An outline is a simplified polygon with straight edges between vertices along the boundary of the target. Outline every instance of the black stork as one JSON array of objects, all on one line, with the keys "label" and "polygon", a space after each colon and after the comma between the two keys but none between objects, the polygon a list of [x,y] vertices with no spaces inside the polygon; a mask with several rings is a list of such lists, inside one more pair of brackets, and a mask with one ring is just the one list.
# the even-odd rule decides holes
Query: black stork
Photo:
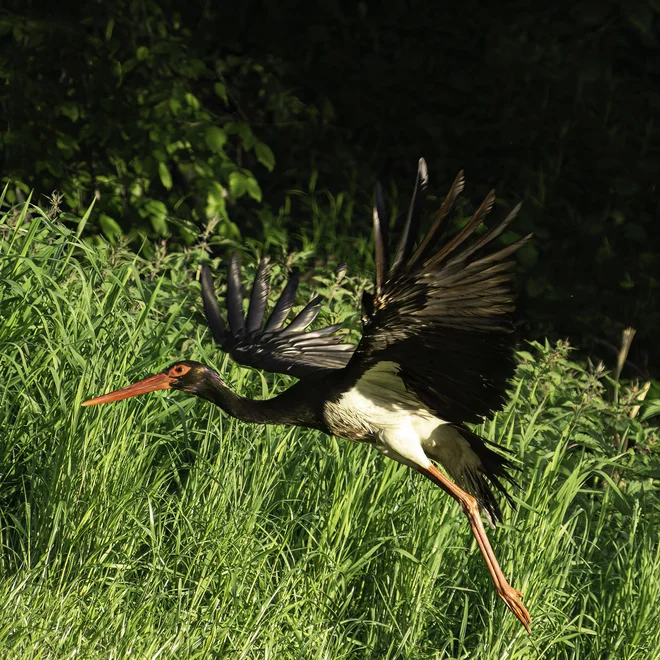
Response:
[{"label": "black stork", "polygon": [[[390,262],[388,251],[388,220],[381,188],[377,187],[373,216],[376,270],[374,291],[362,297],[363,336],[357,346],[341,342],[338,324],[309,332],[305,331],[320,311],[321,297],[314,298],[287,326],[283,325],[292,307],[297,289],[297,277],[291,277],[264,326],[268,294],[268,260],[262,260],[255,276],[246,317],[243,312],[239,261],[235,254],[229,266],[226,298],[228,326],[223,322],[209,269],[204,266],[201,277],[204,311],[215,340],[240,364],[296,377],[300,380],[280,395],[266,400],[251,400],[235,394],[212,368],[196,361],[182,361],[128,387],[83,402],[86,406],[116,401],[157,390],[176,389],[206,399],[238,419],[251,423],[298,425],[356,441],[369,443],[383,454],[418,471],[460,503],[500,597],[529,633],[531,619],[520,594],[505,578],[486,535],[480,511],[492,525],[502,516],[492,488],[514,504],[502,481],[516,484],[509,474],[513,464],[464,423],[478,423],[504,403],[507,382],[514,370],[512,268],[511,257],[531,236],[500,248],[492,243],[516,217],[520,204],[501,222],[479,236],[475,232],[493,206],[495,194],[491,191],[468,223],[453,238],[444,238],[445,221],[464,184],[463,172],[458,175],[425,236],[416,242],[428,181],[426,162],[420,159],[413,196],[397,248]],[[433,464],[435,460],[452,477],[453,482]]]}]

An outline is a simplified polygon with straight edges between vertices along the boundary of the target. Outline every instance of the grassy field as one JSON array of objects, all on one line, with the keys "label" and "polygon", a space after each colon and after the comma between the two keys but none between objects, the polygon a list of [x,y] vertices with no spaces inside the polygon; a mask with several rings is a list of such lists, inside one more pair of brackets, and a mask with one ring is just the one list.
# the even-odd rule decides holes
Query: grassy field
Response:
[{"label": "grassy field", "polygon": [[[259,398],[286,386],[286,380],[232,366],[214,346],[199,313],[199,284],[194,282],[198,253],[169,255],[149,264],[120,249],[92,248],[79,241],[77,233],[36,212],[32,219],[10,215],[0,221],[0,658],[286,658],[337,660],[351,658],[660,658],[660,506],[656,428],[640,422],[649,404],[633,420],[630,405],[635,393],[623,388],[614,406],[606,375],[573,363],[567,346],[529,346],[522,354],[509,405],[480,431],[512,450],[521,467],[518,507],[491,536],[503,570],[523,592],[534,621],[530,637],[496,596],[463,514],[440,490],[407,469],[381,458],[368,448],[307,431],[239,424],[207,403],[176,393],[160,393],[100,408],[80,408],[83,399],[129,383],[184,357],[215,364],[232,387]],[[331,294],[334,318],[343,318],[356,306],[359,283],[349,277],[337,286],[330,274],[318,282],[320,290]]]}]

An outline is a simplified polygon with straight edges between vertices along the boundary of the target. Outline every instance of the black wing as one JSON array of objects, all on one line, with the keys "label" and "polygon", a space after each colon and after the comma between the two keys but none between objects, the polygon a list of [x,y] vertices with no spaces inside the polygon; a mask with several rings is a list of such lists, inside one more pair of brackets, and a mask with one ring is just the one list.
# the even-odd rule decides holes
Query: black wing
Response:
[{"label": "black wing", "polygon": [[511,286],[511,257],[532,235],[526,237],[506,247],[494,247],[493,242],[517,215],[520,204],[500,223],[483,235],[475,237],[475,231],[493,206],[495,198],[492,190],[472,218],[458,234],[449,240],[440,240],[445,221],[464,185],[463,172],[459,173],[425,237],[415,246],[428,179],[426,163],[421,159],[412,202],[393,261],[389,265],[382,197],[377,191],[374,221],[376,272],[375,291],[363,297],[363,336],[348,367],[357,377],[380,361],[395,362],[405,386],[441,418],[457,425],[467,422],[475,423],[503,404],[507,381],[514,372],[512,317],[514,303]]},{"label": "black wing", "polygon": [[339,369],[345,367],[355,349],[353,344],[342,343],[342,337],[334,336],[341,326],[334,325],[309,332],[305,330],[319,314],[322,298],[317,296],[284,328],[284,323],[294,303],[299,280],[295,274],[290,278],[264,326],[265,313],[268,303],[268,260],[264,259],[260,262],[253,284],[247,316],[243,315],[243,301],[240,278],[240,265],[238,256],[234,254],[228,268],[226,301],[228,326],[224,323],[214,291],[213,279],[207,265],[202,268],[201,279],[204,310],[211,331],[216,341],[237,363],[277,373],[285,373],[298,378],[326,369]]}]

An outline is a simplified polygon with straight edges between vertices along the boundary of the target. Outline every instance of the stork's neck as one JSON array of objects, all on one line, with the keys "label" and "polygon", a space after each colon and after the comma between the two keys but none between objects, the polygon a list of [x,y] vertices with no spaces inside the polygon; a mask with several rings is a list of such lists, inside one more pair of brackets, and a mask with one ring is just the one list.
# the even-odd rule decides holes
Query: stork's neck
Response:
[{"label": "stork's neck", "polygon": [[276,397],[261,400],[249,399],[233,392],[217,375],[194,393],[199,397],[209,400],[230,415],[243,421],[251,423],[297,425],[315,428],[322,428],[317,412],[316,397],[310,395],[309,388],[300,387],[298,383]]}]

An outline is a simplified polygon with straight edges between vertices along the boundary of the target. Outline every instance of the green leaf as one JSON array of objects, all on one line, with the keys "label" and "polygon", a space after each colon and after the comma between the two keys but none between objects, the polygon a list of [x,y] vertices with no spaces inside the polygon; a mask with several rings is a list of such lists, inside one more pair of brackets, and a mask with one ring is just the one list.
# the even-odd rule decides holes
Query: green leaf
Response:
[{"label": "green leaf", "polygon": [[631,289],[635,286],[635,282],[634,281],[631,277],[630,273],[627,270],[624,274],[624,278],[623,279],[619,284],[620,287],[624,289]]},{"label": "green leaf", "polygon": [[139,61],[144,61],[148,58],[149,54],[149,48],[145,46],[139,46],[136,52],[136,59]]},{"label": "green leaf", "polygon": [[178,115],[182,107],[180,100],[172,96],[168,101],[170,110],[174,116]]},{"label": "green leaf", "polygon": [[228,215],[226,209],[226,199],[227,192],[223,186],[216,182],[212,182],[208,192],[206,213],[208,217],[218,216],[224,219],[228,219]]},{"label": "green leaf", "polygon": [[275,166],[275,158],[271,149],[264,142],[257,141],[254,148],[255,154],[259,163],[266,167],[269,172],[273,170]]},{"label": "green leaf", "polygon": [[238,124],[238,134],[240,135],[243,145],[246,150],[249,150],[253,148],[256,142],[256,138],[254,136],[251,128],[249,124],[245,123]]},{"label": "green leaf", "polygon": [[216,126],[210,126],[206,129],[205,136],[205,141],[210,150],[216,153],[223,153],[223,148],[227,141],[227,135],[223,130]]},{"label": "green leaf", "polygon": [[200,109],[200,103],[198,99],[191,93],[187,92],[184,97],[185,100],[191,109],[196,110]]},{"label": "green leaf", "polygon": [[234,198],[240,198],[245,194],[247,190],[246,177],[241,171],[235,171],[230,173],[228,178],[230,195]]},{"label": "green leaf", "polygon": [[650,418],[655,416],[660,415],[660,400],[653,400],[646,405],[643,412],[641,416],[641,421],[644,421]]},{"label": "green leaf", "polygon": [[165,236],[169,234],[167,219],[167,207],[161,200],[149,200],[145,205],[144,209],[148,215],[153,228],[156,233],[161,236]]},{"label": "green leaf", "polygon": [[602,450],[602,444],[595,438],[585,433],[581,432],[574,432],[572,439],[581,445],[588,448],[595,450]]},{"label": "green leaf", "polygon": [[172,179],[171,174],[165,162],[159,162],[158,167],[158,171],[161,181],[163,185],[168,191],[172,189]]},{"label": "green leaf", "polygon": [[108,239],[114,245],[122,235],[122,230],[118,223],[111,217],[105,214],[99,214],[99,222],[102,232]]},{"label": "green leaf", "polygon": [[522,238],[522,234],[518,232],[512,231],[506,231],[500,236],[500,241],[505,245],[509,245]]},{"label": "green leaf", "polygon": [[187,245],[192,245],[196,241],[198,237],[198,233],[186,227],[182,226],[179,229],[179,233]]},{"label": "green leaf", "polygon": [[257,202],[261,202],[262,198],[262,192],[258,183],[255,178],[251,176],[247,176],[245,179],[245,184],[246,190],[250,197],[254,198]]},{"label": "green leaf", "polygon": [[115,24],[115,22],[114,18],[110,18],[108,21],[105,32],[105,40],[108,41],[111,39]]},{"label": "green leaf", "polygon": [[227,104],[229,103],[227,91],[226,87],[223,83],[217,82],[214,85],[214,92]]},{"label": "green leaf", "polygon": [[151,224],[155,232],[160,236],[166,236],[168,233],[168,225],[166,217],[158,215],[151,215],[150,220]]},{"label": "green leaf", "polygon": [[119,80],[117,84],[119,84],[123,76],[123,67],[121,62],[117,59],[113,59],[110,64],[110,69],[113,76]]},{"label": "green leaf", "polygon": [[229,174],[229,191],[231,196],[236,199],[241,197],[246,193],[258,202],[262,201],[262,192],[258,183],[254,177],[249,172],[239,171],[235,171]]},{"label": "green leaf", "polygon": [[78,105],[72,102],[64,102],[57,108],[60,114],[65,116],[70,119],[74,123],[78,121],[80,115]]}]

